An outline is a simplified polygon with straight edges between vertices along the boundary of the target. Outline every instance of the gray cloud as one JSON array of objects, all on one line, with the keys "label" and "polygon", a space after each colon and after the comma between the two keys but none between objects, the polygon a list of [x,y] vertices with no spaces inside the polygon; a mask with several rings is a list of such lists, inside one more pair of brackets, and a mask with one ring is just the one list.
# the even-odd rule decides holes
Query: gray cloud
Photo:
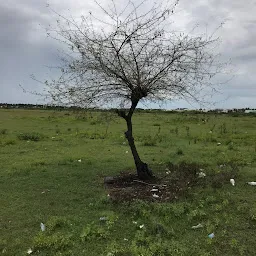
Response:
[{"label": "gray cloud", "polygon": [[[57,57],[57,49],[63,47],[55,41],[46,38],[46,34],[44,28],[50,24],[54,24],[57,17],[46,8],[46,1],[42,0],[10,0],[7,2],[0,1],[0,29],[1,33],[0,42],[0,102],[24,102],[30,103],[43,102],[39,98],[29,94],[24,94],[18,85],[22,84],[26,89],[31,90],[42,91],[42,87],[29,78],[30,74],[34,73],[38,78],[43,80],[48,78],[49,74],[49,70],[45,67],[46,65],[53,66],[58,65],[59,61]],[[222,86],[222,93],[214,96],[213,101],[219,102],[217,106],[228,108],[235,107],[256,107],[256,48],[255,44],[256,38],[256,5],[254,1],[248,1],[245,3],[239,0],[211,0],[207,1],[201,0],[194,1],[188,0],[182,0],[174,17],[176,25],[180,27],[190,29],[198,22],[201,24],[199,32],[212,31],[223,21],[227,21],[218,33],[222,39],[220,47],[224,59],[232,58],[234,78],[230,81]],[[71,14],[77,16],[90,11],[97,12],[97,8],[93,1],[71,0],[51,0],[50,2],[53,9],[67,16]],[[176,101],[167,105],[167,107],[174,107],[191,106],[183,101]],[[107,4],[107,0],[102,3]],[[52,77],[55,73],[53,70]]]}]

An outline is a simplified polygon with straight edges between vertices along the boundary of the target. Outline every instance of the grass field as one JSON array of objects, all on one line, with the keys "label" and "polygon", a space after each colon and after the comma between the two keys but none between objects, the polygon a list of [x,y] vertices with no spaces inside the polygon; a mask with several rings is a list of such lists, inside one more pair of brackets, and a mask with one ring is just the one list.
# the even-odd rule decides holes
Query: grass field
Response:
[{"label": "grass field", "polygon": [[[185,196],[174,202],[157,203],[157,199],[151,203],[138,200],[133,202],[113,203],[109,197],[103,183],[104,176],[117,175],[121,171],[134,169],[133,159],[124,137],[125,125],[123,120],[111,113],[89,112],[80,113],[31,110],[1,110],[0,111],[0,255],[28,255],[28,250],[33,255],[43,256],[60,255],[85,255],[126,256],[139,255],[144,256],[175,255],[255,255],[256,249],[255,237],[256,223],[256,186],[250,186],[245,182],[256,181],[256,116],[230,116],[223,114],[149,113],[134,113],[134,132],[139,152],[143,160],[151,166],[156,175],[165,174],[168,163],[196,163],[204,168],[206,176],[225,172],[230,164],[237,167],[239,171],[235,178],[235,187],[230,184],[229,179],[210,181],[201,186],[191,188]],[[46,229],[43,233],[40,228],[40,222],[45,223]],[[190,227],[202,223],[202,228],[194,229]],[[211,233],[216,235],[212,239],[207,236]]]}]

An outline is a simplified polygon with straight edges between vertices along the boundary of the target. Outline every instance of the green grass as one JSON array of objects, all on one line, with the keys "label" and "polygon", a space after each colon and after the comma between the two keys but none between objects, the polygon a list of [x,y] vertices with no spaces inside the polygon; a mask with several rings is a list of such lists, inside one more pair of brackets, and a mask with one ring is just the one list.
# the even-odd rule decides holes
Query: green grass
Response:
[{"label": "green grass", "polygon": [[[104,112],[80,113],[31,110],[7,110],[1,109],[0,115],[0,255],[27,255],[27,251],[30,247],[35,255],[109,255],[223,255],[255,255],[256,248],[255,241],[256,215],[255,187],[247,185],[246,181],[256,181],[256,118],[252,116],[235,116],[207,114],[165,113],[136,113],[134,117],[134,127],[135,139],[142,158],[158,173],[165,173],[168,163],[194,162],[204,166],[206,174],[223,172],[221,165],[232,163],[239,167],[240,171],[236,180],[236,187],[231,186],[228,179],[220,188],[208,185],[192,188],[187,196],[174,203],[146,203],[142,201],[114,204],[109,199],[103,184],[103,176],[116,175],[121,171],[134,169],[133,159],[124,136],[125,124],[123,120],[109,113],[104,118]],[[195,230],[190,227],[202,223],[203,228]],[[42,232],[39,227],[42,221],[46,226],[46,231]],[[208,238],[208,234],[215,232],[214,239]]]}]

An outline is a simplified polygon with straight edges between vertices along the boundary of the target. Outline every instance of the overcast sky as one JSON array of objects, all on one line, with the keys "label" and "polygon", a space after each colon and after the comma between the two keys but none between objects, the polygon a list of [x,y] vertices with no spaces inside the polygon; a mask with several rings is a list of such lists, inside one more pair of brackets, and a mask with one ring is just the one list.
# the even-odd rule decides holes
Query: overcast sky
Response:
[{"label": "overcast sky", "polygon": [[[57,50],[62,47],[55,41],[46,37],[46,33],[43,28],[50,24],[55,24],[56,17],[46,6],[47,2],[44,0],[0,0],[0,102],[15,103],[43,103],[43,100],[33,95],[23,92],[19,85],[20,84],[29,91],[38,91],[42,90],[42,86],[31,79],[29,74],[34,74],[40,79],[44,80],[54,75],[54,71],[50,71],[46,66],[54,66],[58,65]],[[247,107],[256,108],[256,0],[193,0],[181,0],[175,18],[176,25],[185,29],[199,23],[210,30],[218,26],[222,21],[226,21],[220,33],[222,40],[220,50],[223,56],[228,62],[231,57],[232,63],[232,80],[223,85],[221,89],[221,93],[215,95],[212,101],[216,103],[215,107],[222,108],[240,108]],[[59,13],[67,14],[69,9],[71,13],[75,16],[83,14],[87,15],[89,11],[97,12],[97,8],[93,0],[49,0],[50,6]],[[187,103],[182,101],[174,101],[164,106],[164,108],[171,108],[184,107],[197,108],[201,106],[195,104],[191,106]],[[121,4],[123,0],[116,0]],[[155,105],[147,105],[150,107],[155,107]]]}]

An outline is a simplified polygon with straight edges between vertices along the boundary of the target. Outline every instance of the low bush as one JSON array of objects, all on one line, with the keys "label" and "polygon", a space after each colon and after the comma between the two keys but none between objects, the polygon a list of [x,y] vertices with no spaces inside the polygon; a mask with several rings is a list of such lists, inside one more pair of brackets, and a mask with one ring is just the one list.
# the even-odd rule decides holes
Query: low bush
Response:
[{"label": "low bush", "polygon": [[44,139],[44,135],[34,132],[30,133],[22,133],[17,136],[19,140],[34,141],[36,142]]}]

